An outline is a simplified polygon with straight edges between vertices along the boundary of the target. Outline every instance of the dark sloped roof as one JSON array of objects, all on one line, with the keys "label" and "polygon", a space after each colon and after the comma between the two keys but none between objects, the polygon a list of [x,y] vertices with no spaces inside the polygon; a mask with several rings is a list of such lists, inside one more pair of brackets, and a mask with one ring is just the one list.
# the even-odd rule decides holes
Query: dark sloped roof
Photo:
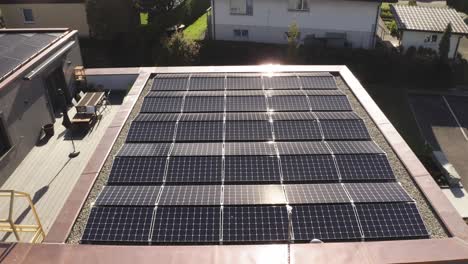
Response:
[{"label": "dark sloped roof", "polygon": [[417,6],[393,5],[392,8],[392,12],[394,15],[397,23],[398,29],[403,30],[423,31],[438,32],[444,32],[448,24],[452,23],[453,33],[462,34],[468,34],[468,27],[455,9],[428,7]]},{"label": "dark sloped roof", "polygon": [[2,0],[1,3],[2,4],[35,4],[54,3],[83,3],[86,1],[84,0]]},{"label": "dark sloped roof", "polygon": [[5,31],[0,33],[0,80],[2,79],[21,65],[57,39],[62,33],[10,33]]}]

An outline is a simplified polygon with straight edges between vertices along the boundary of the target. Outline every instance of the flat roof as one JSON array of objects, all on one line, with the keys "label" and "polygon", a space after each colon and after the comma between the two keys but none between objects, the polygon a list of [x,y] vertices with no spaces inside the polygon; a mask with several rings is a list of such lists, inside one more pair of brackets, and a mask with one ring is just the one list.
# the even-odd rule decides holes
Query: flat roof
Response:
[{"label": "flat roof", "polygon": [[65,29],[57,30],[51,29],[47,30],[37,29],[26,30],[18,29],[0,29],[0,83],[16,71],[17,71],[28,62],[37,57],[64,36],[68,30]]},{"label": "flat roof", "polygon": [[[115,260],[128,260],[149,263],[155,258],[188,263],[223,263],[235,260],[239,263],[267,262],[272,263],[308,263],[314,260],[318,262],[328,262],[332,259],[336,262],[348,263],[379,262],[413,262],[461,260],[468,260],[468,228],[451,204],[408,146],[351,72],[345,66],[265,66],[261,67],[248,66],[244,67],[204,67],[140,68],[138,77],[127,98],[134,98],[127,101],[107,132],[87,166],[46,239],[43,245],[33,245],[21,244],[3,247],[8,254],[4,258],[7,262],[14,259],[19,263],[57,263],[62,262],[75,263],[84,259],[90,261],[111,262]],[[58,244],[66,241],[83,205],[104,166],[120,133],[127,123],[126,121],[152,74],[159,73],[198,72],[271,72],[271,71],[290,72],[312,71],[331,72],[338,75],[349,88],[350,93],[354,96],[389,146],[389,150],[395,153],[395,158],[399,159],[409,175],[409,185],[416,185],[430,205],[448,233],[449,238],[371,242],[358,242],[311,244],[219,246],[162,246],[142,247],[79,245]],[[105,70],[101,69],[94,72],[106,75],[112,75],[113,69]],[[87,74],[92,74],[94,70],[87,70]],[[135,73],[132,68],[128,74]]]},{"label": "flat roof", "polygon": [[399,5],[391,5],[392,14],[394,14],[397,24],[398,30],[437,32],[444,32],[448,24],[451,23],[454,34],[468,34],[468,27],[461,17],[455,9],[435,7]]}]

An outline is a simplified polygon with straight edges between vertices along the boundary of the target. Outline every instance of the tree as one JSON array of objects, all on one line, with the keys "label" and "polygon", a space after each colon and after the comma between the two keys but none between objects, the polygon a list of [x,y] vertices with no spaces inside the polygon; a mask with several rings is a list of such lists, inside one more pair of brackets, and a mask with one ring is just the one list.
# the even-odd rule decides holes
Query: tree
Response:
[{"label": "tree", "polygon": [[415,0],[409,0],[408,3],[409,6],[417,6],[417,1]]},{"label": "tree", "polygon": [[180,66],[189,65],[193,65],[197,58],[199,53],[200,47],[197,43],[184,37],[183,32],[176,32],[169,38],[163,40],[163,45],[162,52],[159,54],[155,53],[158,58],[155,58],[159,65]]},{"label": "tree", "polygon": [[288,47],[288,59],[290,63],[295,63],[297,59],[298,55],[298,46],[299,42],[300,34],[299,28],[295,22],[293,22],[289,27],[289,29],[287,33]]},{"label": "tree", "polygon": [[450,42],[452,31],[452,27],[451,23],[449,23],[446,28],[439,44],[439,55],[442,60],[448,60],[449,53],[450,47]]}]

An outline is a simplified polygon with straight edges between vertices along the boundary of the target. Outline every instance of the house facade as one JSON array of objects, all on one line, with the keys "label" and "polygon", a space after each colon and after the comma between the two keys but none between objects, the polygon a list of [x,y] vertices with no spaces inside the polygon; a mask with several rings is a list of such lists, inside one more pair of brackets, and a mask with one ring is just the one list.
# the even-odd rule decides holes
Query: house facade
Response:
[{"label": "house facade", "polygon": [[66,99],[70,100],[74,94],[75,84],[73,76],[75,66],[82,65],[82,61],[77,32],[64,29],[0,29],[0,73],[0,186],[7,179],[30,151],[36,145],[43,126],[55,122],[55,113],[59,111],[57,101],[58,88],[65,92]]},{"label": "house facade", "polygon": [[77,30],[79,33],[80,37],[89,37],[89,29],[86,12],[85,0],[5,0],[0,1],[0,5],[6,28],[69,28]]},{"label": "house facade", "polygon": [[439,51],[439,45],[447,25],[450,23],[452,27],[452,32],[450,40],[449,58],[456,58],[461,39],[468,34],[468,27],[455,9],[443,8],[416,6],[393,5],[391,10],[396,20],[398,29],[400,33],[400,45],[406,50],[411,47],[420,48],[429,48],[437,52]]},{"label": "house facade", "polygon": [[246,41],[270,43],[286,43],[288,28],[292,23],[296,23],[299,28],[301,40],[321,40],[338,43],[342,40],[343,45],[355,48],[373,48],[376,41],[376,26],[380,11],[381,1],[320,0],[212,0],[213,14],[211,18],[213,39],[235,41]]}]

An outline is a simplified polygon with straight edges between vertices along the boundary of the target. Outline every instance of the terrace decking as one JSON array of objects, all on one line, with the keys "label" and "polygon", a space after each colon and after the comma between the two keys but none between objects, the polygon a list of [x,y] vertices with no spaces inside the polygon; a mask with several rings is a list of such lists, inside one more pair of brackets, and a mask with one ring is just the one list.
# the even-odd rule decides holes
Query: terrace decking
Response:
[{"label": "terrace decking", "polygon": [[[77,150],[80,151],[80,155],[71,159],[67,155],[73,150],[70,138],[71,134],[61,125],[63,118],[58,118],[54,124],[55,134],[45,143],[39,141],[36,147],[34,147],[20,165],[1,187],[4,190],[16,190],[29,193],[35,205],[45,232],[47,233],[60,211],[96,147],[101,140],[107,128],[111,123],[115,115],[119,110],[119,105],[115,104],[107,107],[103,110],[101,119],[86,133],[74,132],[74,140]],[[14,218],[18,224],[31,224],[35,222],[32,213],[27,207],[26,202],[20,202],[15,204],[14,209],[15,214]],[[10,234],[1,233],[0,238],[2,242],[16,242],[14,234]],[[8,201],[6,197],[0,203],[0,212],[7,212]],[[21,235],[21,241],[28,242],[32,235],[22,233]],[[69,109],[69,116],[73,116],[75,112],[75,108]]]}]

